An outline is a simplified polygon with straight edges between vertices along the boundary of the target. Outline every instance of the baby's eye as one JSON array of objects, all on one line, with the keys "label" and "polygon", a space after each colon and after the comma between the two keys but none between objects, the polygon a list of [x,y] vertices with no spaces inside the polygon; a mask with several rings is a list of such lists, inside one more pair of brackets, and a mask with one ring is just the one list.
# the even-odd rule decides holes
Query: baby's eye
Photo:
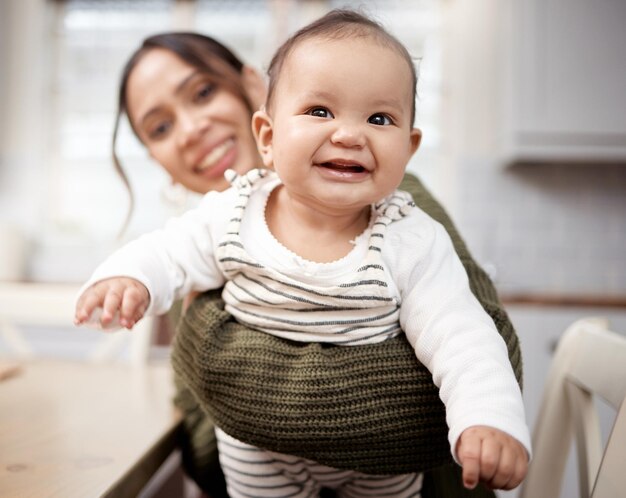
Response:
[{"label": "baby's eye", "polygon": [[371,124],[382,126],[394,124],[390,117],[384,114],[379,113],[373,115],[369,117],[368,122]]},{"label": "baby's eye", "polygon": [[194,95],[194,102],[200,102],[204,101],[211,96],[211,94],[215,91],[216,85],[210,82],[208,82],[201,85]]},{"label": "baby's eye", "polygon": [[331,112],[327,109],[322,107],[315,107],[306,112],[308,113],[308,114],[315,117],[326,118],[332,118],[333,116]]}]

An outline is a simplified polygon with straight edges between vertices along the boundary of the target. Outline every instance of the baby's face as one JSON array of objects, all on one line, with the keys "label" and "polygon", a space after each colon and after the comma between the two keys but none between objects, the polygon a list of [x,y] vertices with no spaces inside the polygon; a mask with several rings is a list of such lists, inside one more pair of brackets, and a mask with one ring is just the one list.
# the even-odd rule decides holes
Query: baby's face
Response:
[{"label": "baby's face", "polygon": [[408,161],[420,143],[420,131],[412,128],[411,117],[413,93],[411,73],[406,61],[391,48],[383,46],[371,38],[328,40],[311,39],[300,43],[288,57],[282,68],[270,113],[272,117],[271,159],[268,165],[274,168],[290,193],[318,208],[327,208],[343,210],[360,209],[390,194],[400,183]]}]

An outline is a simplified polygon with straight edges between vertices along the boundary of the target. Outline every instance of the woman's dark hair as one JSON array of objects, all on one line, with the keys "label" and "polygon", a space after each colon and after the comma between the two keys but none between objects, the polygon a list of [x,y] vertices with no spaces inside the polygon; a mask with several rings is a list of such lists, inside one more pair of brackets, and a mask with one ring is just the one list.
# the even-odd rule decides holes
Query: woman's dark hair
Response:
[{"label": "woman's dark hair", "polygon": [[128,177],[117,155],[116,146],[119,129],[122,116],[126,115],[135,135],[140,138],[128,114],[127,88],[130,75],[135,67],[147,53],[154,49],[165,49],[171,52],[187,63],[210,76],[216,84],[230,91],[241,99],[252,114],[253,107],[244,89],[242,81],[242,71],[244,66],[241,60],[226,47],[212,38],[197,33],[185,32],[168,32],[151,36],[145,39],[140,46],[131,56],[123,69],[119,86],[118,102],[112,141],[112,155],[114,166],[129,192],[130,205],[121,233],[125,230],[130,220],[134,205],[134,198]]},{"label": "woman's dark hair", "polygon": [[411,56],[403,44],[380,24],[367,16],[356,11],[348,9],[334,9],[315,21],[307,25],[288,38],[277,51],[271,61],[267,72],[269,77],[269,84],[266,104],[269,110],[272,101],[277,83],[285,61],[289,55],[301,42],[315,38],[320,38],[330,40],[359,37],[368,37],[372,38],[382,45],[396,51],[407,63],[411,74],[413,94],[410,122],[413,123],[415,118],[415,104],[417,80],[417,73]]}]

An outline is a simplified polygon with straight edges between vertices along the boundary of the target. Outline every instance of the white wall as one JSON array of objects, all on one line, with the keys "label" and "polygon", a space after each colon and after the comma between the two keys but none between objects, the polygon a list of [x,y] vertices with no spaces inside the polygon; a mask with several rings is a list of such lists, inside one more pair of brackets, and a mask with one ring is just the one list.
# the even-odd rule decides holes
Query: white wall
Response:
[{"label": "white wall", "polygon": [[[412,170],[422,174],[451,213],[478,260],[493,270],[498,287],[505,292],[545,292],[567,294],[626,294],[626,224],[626,167],[602,165],[540,165],[505,168],[498,162],[503,110],[508,107],[506,87],[511,61],[511,48],[508,35],[512,0],[451,0],[441,3],[443,18],[443,75],[440,84],[442,114],[439,128],[445,159],[428,155],[426,148],[418,152]],[[47,175],[50,162],[34,144],[46,143],[45,120],[41,80],[47,61],[43,60],[42,35],[50,28],[45,25],[45,12],[55,3],[42,0],[22,0],[18,2],[0,2],[0,102],[2,109],[0,132],[0,223],[15,223],[30,237],[41,234],[49,185]],[[60,248],[67,257],[54,259],[41,257],[32,274],[59,276],[56,267],[73,265],[75,278],[89,272],[90,260],[81,267],[75,255],[84,251],[83,247]],[[425,129],[425,143],[431,136]],[[613,65],[618,68],[623,61],[615,61]],[[415,26],[423,19],[416,15]],[[430,103],[422,102],[420,110]]]},{"label": "white wall", "polygon": [[[505,167],[499,160],[503,115],[508,106],[506,88],[511,66],[511,48],[508,35],[511,0],[456,0],[445,3],[445,28],[444,77],[445,87],[444,140],[447,152],[446,174],[450,184],[440,192],[475,256],[493,272],[499,288],[506,293],[524,292],[575,295],[626,295],[626,164],[608,165],[588,161],[582,164],[539,164]],[[623,65],[623,60],[614,60],[611,65],[618,71]]]}]

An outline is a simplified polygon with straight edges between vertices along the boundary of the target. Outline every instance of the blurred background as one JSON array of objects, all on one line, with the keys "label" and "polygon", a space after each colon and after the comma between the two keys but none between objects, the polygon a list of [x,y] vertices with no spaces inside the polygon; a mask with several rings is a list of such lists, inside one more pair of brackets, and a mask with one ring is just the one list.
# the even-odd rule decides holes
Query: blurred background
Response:
[{"label": "blurred background", "polygon": [[[112,250],[129,206],[126,191],[112,167],[110,143],[120,74],[126,59],[147,35],[168,30],[189,30],[207,33],[231,47],[246,62],[264,71],[275,49],[290,33],[334,7],[345,5],[359,6],[384,21],[407,45],[421,68],[419,121],[424,130],[424,145],[414,169],[435,170],[441,153],[440,115],[442,46],[441,9],[437,2],[357,2],[262,0],[69,0],[65,1],[31,0],[2,3],[6,51],[2,53],[3,94],[7,112],[3,112],[2,183],[2,219],[24,238],[28,252],[20,278],[39,281],[83,281],[97,262]],[[164,219],[177,211],[163,199],[163,190],[170,183],[163,170],[152,162],[125,124],[118,151],[128,168],[137,206],[125,239],[162,225]]]},{"label": "blurred background", "polygon": [[[531,424],[555,342],[568,323],[581,316],[608,315],[617,329],[626,330],[626,3],[622,0],[360,0],[2,0],[0,8],[0,281],[80,283],[109,252],[123,241],[117,238],[128,208],[127,193],[113,169],[110,148],[118,81],[124,61],[146,35],[169,30],[196,30],[218,38],[256,68],[265,70],[274,49],[292,32],[335,6],[359,7],[379,20],[407,46],[419,69],[417,125],[424,132],[423,144],[409,166],[445,205],[476,258],[494,280],[521,337],[525,362],[526,396]],[[164,199],[163,190],[168,180],[133,138],[125,122],[119,150],[128,170],[137,202],[125,240],[160,225],[178,210]]]},{"label": "blurred background", "polygon": [[[39,281],[81,281],[114,245],[128,206],[127,192],[112,169],[110,143],[119,74],[127,57],[146,35],[165,30],[196,30],[210,34],[236,50],[244,60],[264,71],[274,49],[294,30],[333,7],[348,5],[363,8],[382,22],[406,44],[420,70],[417,123],[424,133],[423,145],[410,165],[448,208],[476,256],[506,294],[535,294],[622,297],[626,294],[626,106],[623,95],[626,88],[626,3],[620,0],[480,1],[445,0],[361,1],[309,0],[12,0],[0,2],[0,219],[5,277]],[[127,238],[162,224],[173,208],[161,199],[166,179],[126,129],[119,148],[138,199]]]}]

